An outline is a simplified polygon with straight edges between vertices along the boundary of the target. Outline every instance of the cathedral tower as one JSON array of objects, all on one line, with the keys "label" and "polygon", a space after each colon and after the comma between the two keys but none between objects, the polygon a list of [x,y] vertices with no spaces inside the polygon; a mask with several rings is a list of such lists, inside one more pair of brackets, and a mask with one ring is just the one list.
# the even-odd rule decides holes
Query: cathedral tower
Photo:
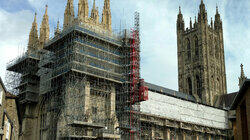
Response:
[{"label": "cathedral tower", "polygon": [[178,77],[179,91],[182,92],[193,95],[200,102],[211,105],[215,105],[214,104],[216,97],[227,93],[226,83],[225,60],[224,55],[223,32],[222,23],[218,9],[216,6],[216,13],[214,23],[211,19],[211,25],[208,24],[207,13],[205,5],[202,0],[201,1],[198,16],[198,23],[195,18],[194,25],[190,20],[190,28],[185,28],[182,12],[181,14],[181,8],[179,8],[179,13],[177,19],[177,37],[178,59]]}]

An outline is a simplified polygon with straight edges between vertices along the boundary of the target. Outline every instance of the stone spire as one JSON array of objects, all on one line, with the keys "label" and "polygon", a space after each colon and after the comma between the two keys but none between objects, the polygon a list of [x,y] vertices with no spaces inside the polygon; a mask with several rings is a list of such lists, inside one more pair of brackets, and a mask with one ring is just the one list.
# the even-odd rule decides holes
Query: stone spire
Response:
[{"label": "stone spire", "polygon": [[110,0],[105,0],[104,3],[103,11],[102,16],[102,23],[105,27],[107,29],[111,31],[112,30],[111,23],[112,25],[111,16],[111,11],[110,4]]},{"label": "stone spire", "polygon": [[37,46],[39,41],[38,37],[38,33],[37,20],[36,15],[37,17],[37,13],[35,13],[34,20],[32,24],[32,26],[29,36],[28,48],[28,52],[32,52],[34,50],[38,48],[36,48]]},{"label": "stone spire", "polygon": [[190,16],[190,29],[192,29],[192,20]]},{"label": "stone spire", "polygon": [[217,5],[216,7],[216,11],[214,24],[214,28],[218,30],[221,29],[222,31],[222,23],[219,12],[218,7]]},{"label": "stone spire", "polygon": [[42,23],[40,29],[40,38],[39,38],[41,46],[39,47],[43,48],[44,43],[49,40],[50,31],[49,24],[48,9],[48,5],[46,5],[45,13],[43,17]]},{"label": "stone spire", "polygon": [[79,21],[83,22],[87,20],[88,18],[89,11],[88,0],[79,0],[78,7],[78,17]]},{"label": "stone spire", "polygon": [[95,2],[95,0],[94,0],[93,5],[93,7],[91,13],[91,17],[95,24],[96,22],[96,24],[99,23],[99,14],[98,7],[96,7]]},{"label": "stone spire", "polygon": [[211,28],[213,28],[213,20],[211,16]]},{"label": "stone spire", "polygon": [[74,21],[74,11],[73,0],[68,0],[67,3],[67,4],[64,15],[64,23],[63,27],[64,29],[72,25]]},{"label": "stone spire", "polygon": [[55,32],[55,36],[59,35],[60,33],[60,26],[59,28],[60,23],[58,19],[57,26]]},{"label": "stone spire", "polygon": [[243,83],[247,78],[244,73],[244,71],[243,64],[240,65],[241,69],[241,74],[239,78],[239,86],[241,89],[241,87]]},{"label": "stone spire", "polygon": [[203,2],[203,0],[201,0],[201,3],[199,7],[200,10],[198,16],[198,22],[202,22],[205,23],[203,22],[207,23],[207,14],[206,10],[205,5]]},{"label": "stone spire", "polygon": [[177,19],[177,30],[183,30],[184,32],[184,23],[183,16],[181,12],[181,8],[179,5],[179,13]]}]

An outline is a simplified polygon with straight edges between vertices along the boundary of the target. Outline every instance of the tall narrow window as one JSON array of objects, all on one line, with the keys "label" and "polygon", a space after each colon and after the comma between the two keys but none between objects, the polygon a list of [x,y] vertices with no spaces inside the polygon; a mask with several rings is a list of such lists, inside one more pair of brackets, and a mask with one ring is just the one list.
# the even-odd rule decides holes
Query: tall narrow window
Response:
[{"label": "tall narrow window", "polygon": [[220,92],[220,83],[219,78],[217,78],[216,85],[217,88],[216,91]]},{"label": "tall narrow window", "polygon": [[215,56],[218,60],[219,58],[219,49],[220,51],[219,47],[218,42],[219,41],[215,40]]},{"label": "tall narrow window", "polygon": [[199,57],[199,50],[198,37],[196,36],[194,37],[195,47],[195,56],[198,57]]},{"label": "tall narrow window", "polygon": [[187,46],[187,54],[188,60],[191,60],[191,51],[190,40],[188,39],[186,40]]},{"label": "tall narrow window", "polygon": [[201,88],[201,80],[199,76],[197,74],[196,77],[196,81],[197,91],[197,95],[198,95],[200,99],[202,99]]},{"label": "tall narrow window", "polygon": [[191,96],[192,94],[192,82],[190,77],[187,79],[188,83],[188,92]]}]

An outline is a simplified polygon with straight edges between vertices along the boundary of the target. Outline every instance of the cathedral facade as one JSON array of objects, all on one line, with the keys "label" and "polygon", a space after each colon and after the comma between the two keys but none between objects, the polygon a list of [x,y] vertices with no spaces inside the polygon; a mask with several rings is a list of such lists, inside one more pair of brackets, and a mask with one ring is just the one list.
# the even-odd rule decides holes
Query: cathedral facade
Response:
[{"label": "cathedral facade", "polygon": [[112,33],[110,0],[105,0],[102,14],[101,23],[98,9],[95,5],[95,0],[89,18],[89,11],[88,0],[79,0],[77,17],[75,17],[73,0],[68,0],[64,15],[63,29],[60,29],[58,24],[54,37],[50,38],[50,32],[48,10],[47,5],[40,29],[40,35],[38,35],[37,20],[35,16],[30,33],[27,52],[7,67],[8,70],[21,74],[21,82],[17,89],[19,90],[18,101],[20,116],[20,140],[72,140],[95,139],[139,139],[152,140],[156,139],[173,140],[186,140],[229,139],[231,126],[230,126],[228,110],[215,106],[217,98],[227,93],[222,22],[217,8],[214,22],[208,23],[205,4],[201,1],[198,19],[194,24],[190,21],[190,28],[185,28],[181,8],[177,18],[177,39],[179,92],[149,83],[145,84],[148,89],[148,99],[142,99],[136,103],[131,103],[126,86],[132,84],[128,82],[132,72],[128,67],[140,65],[129,62],[134,54],[130,52],[131,42],[135,41],[125,29],[122,36],[117,36]]}]

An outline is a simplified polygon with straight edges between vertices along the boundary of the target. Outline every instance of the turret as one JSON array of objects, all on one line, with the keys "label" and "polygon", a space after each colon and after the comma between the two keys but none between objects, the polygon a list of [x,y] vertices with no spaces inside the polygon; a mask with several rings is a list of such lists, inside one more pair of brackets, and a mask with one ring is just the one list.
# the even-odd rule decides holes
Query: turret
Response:
[{"label": "turret", "polygon": [[32,52],[33,50],[37,49],[38,41],[39,43],[38,34],[37,20],[36,18],[37,14],[35,12],[34,20],[32,24],[32,26],[29,36],[28,48],[28,52]]},{"label": "turret", "polygon": [[60,26],[59,20],[58,20],[56,29],[54,35],[55,33],[55,37],[56,36],[60,34],[60,29],[59,24]]},{"label": "turret", "polygon": [[198,14],[198,22],[201,23],[207,23],[207,14],[206,10],[205,5],[203,2],[203,0],[201,0],[201,3],[199,9],[200,7],[200,10]]},{"label": "turret", "polygon": [[105,0],[104,3],[103,11],[102,16],[102,23],[105,27],[107,29],[111,31],[112,30],[111,23],[111,11],[110,4],[110,0]]},{"label": "turret", "polygon": [[83,22],[87,20],[88,18],[89,8],[88,4],[88,0],[79,0],[78,7],[78,17],[79,21]]},{"label": "turret", "polygon": [[190,29],[192,29],[192,20],[190,16]]},{"label": "turret", "polygon": [[195,29],[197,26],[197,19],[195,15],[194,27]]},{"label": "turret", "polygon": [[67,3],[67,4],[64,15],[64,23],[63,27],[64,29],[72,25],[74,21],[74,11],[73,0],[68,0]]},{"label": "turret", "polygon": [[46,5],[46,8],[45,13],[43,17],[42,23],[40,29],[40,37],[39,39],[41,47],[40,49],[43,48],[45,42],[49,40],[50,31],[49,24],[48,9],[48,5]]},{"label": "turret", "polygon": [[222,30],[222,23],[218,9],[218,6],[216,6],[216,13],[215,17],[214,26],[215,30]]},{"label": "turret", "polygon": [[179,13],[177,19],[177,32],[180,31],[184,31],[185,27],[182,13],[181,12],[181,7],[179,7]]},{"label": "turret", "polygon": [[242,85],[247,78],[244,73],[244,71],[243,64],[240,65],[241,69],[241,74],[239,78],[239,87],[240,89]]},{"label": "turret", "polygon": [[211,27],[213,30],[213,20],[211,16]]},{"label": "turret", "polygon": [[99,14],[98,7],[96,7],[95,2],[95,0],[94,0],[93,7],[91,13],[91,18],[94,22],[94,23],[98,24],[99,22]]}]

